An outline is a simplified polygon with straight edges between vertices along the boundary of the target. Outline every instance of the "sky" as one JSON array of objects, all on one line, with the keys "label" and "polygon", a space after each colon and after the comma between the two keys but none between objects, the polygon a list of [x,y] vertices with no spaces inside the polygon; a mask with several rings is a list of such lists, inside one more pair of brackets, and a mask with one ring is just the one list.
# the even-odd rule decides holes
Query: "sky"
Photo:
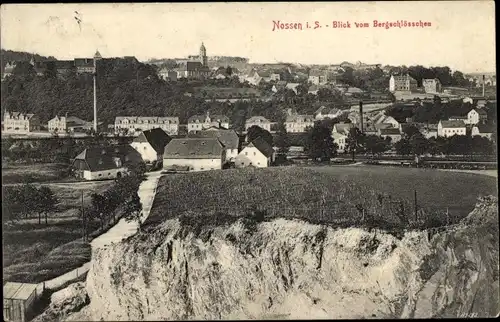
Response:
[{"label": "sky", "polygon": [[[153,58],[179,58],[198,54],[201,43],[205,45],[208,56],[218,55],[248,57],[252,63],[287,62],[309,64],[337,64],[343,61],[400,65],[448,66],[454,70],[460,70],[466,73],[496,71],[494,1],[472,1],[329,2],[259,3],[230,3],[72,4],[7,4],[1,6],[0,24],[1,48],[11,50],[32,52],[61,59],[72,59],[76,57],[91,57],[97,49],[105,57],[134,56],[143,61]],[[381,22],[401,20],[431,22],[431,27],[391,28],[373,28],[374,19]],[[302,30],[273,30],[274,21],[282,23],[302,23]],[[351,28],[332,28],[333,21],[349,22]],[[368,22],[369,28],[356,28],[354,22]],[[319,22],[321,28],[314,29],[315,21]],[[307,21],[312,28],[305,28]]]}]

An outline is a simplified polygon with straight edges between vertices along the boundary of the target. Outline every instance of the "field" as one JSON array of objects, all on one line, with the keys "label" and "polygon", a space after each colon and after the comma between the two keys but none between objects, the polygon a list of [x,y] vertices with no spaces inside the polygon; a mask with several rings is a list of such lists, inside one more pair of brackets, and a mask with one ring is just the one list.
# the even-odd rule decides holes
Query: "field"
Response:
[{"label": "field", "polygon": [[[34,183],[35,186],[44,185],[50,187],[58,198],[60,202],[57,207],[57,212],[49,214],[47,225],[42,218],[42,224],[38,224],[38,218],[22,219],[18,224],[11,226],[4,226],[3,237],[4,280],[37,283],[60,275],[82,265],[90,259],[91,249],[89,243],[82,241],[82,222],[78,215],[78,210],[81,205],[82,191],[84,196],[84,205],[88,205],[91,193],[101,193],[113,184],[112,180],[103,182],[51,183]],[[96,233],[99,227],[97,222],[89,224],[89,231]]]},{"label": "field", "polygon": [[7,164],[2,161],[2,184],[6,184],[28,182],[38,182],[55,181],[60,180],[63,176],[62,172],[68,169],[68,165],[51,163],[47,164]]},{"label": "field", "polygon": [[[477,197],[482,195],[497,194],[496,180],[487,176],[420,169],[338,166],[326,166],[322,167],[290,167],[259,169],[227,170],[164,176],[160,180],[157,194],[150,215],[144,224],[145,228],[169,218],[179,217],[184,222],[197,225],[218,224],[241,217],[253,216],[265,219],[275,217],[300,218],[315,223],[325,223],[340,227],[357,226],[391,229],[436,227],[455,222],[467,215],[473,209]],[[414,190],[417,190],[418,218],[415,219]]]}]

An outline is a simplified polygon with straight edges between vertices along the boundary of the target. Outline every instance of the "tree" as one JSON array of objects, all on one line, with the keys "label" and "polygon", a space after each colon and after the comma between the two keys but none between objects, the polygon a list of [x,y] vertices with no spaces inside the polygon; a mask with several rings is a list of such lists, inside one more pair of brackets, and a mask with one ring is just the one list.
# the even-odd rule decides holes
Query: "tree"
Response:
[{"label": "tree", "polygon": [[403,128],[403,133],[405,136],[405,137],[409,139],[410,138],[415,134],[420,133],[420,130],[414,125],[410,125]]},{"label": "tree", "polygon": [[232,74],[232,68],[229,66],[227,66],[226,69],[226,71],[225,71],[227,75],[231,76]]},{"label": "tree", "polygon": [[291,144],[290,143],[286,129],[285,125],[281,120],[277,125],[277,133],[276,140],[275,144],[278,149],[277,153],[280,155],[286,155],[288,152]]},{"label": "tree", "polygon": [[411,136],[409,140],[410,150],[411,148],[411,153],[415,155],[421,155],[428,151],[429,149],[429,143],[427,139],[419,132]]},{"label": "tree", "polygon": [[338,147],[334,142],[330,130],[322,125],[321,123],[317,122],[312,129],[308,129],[305,147],[305,152],[315,161],[328,161],[337,155],[337,151]]},{"label": "tree", "polygon": [[110,201],[103,195],[94,193],[91,196],[91,205],[90,214],[92,218],[100,220],[101,231],[104,227],[104,223],[106,216],[110,215],[114,209],[112,209]]},{"label": "tree", "polygon": [[124,218],[128,221],[135,221],[138,223],[138,227],[139,233],[141,230],[142,205],[140,201],[140,199],[136,191],[125,203],[124,211],[125,215]]},{"label": "tree", "polygon": [[250,142],[259,137],[260,137],[266,141],[266,142],[272,146],[273,146],[273,138],[270,132],[267,131],[258,126],[254,125],[247,129],[247,141]]},{"label": "tree", "polygon": [[375,135],[369,135],[365,137],[365,147],[368,152],[369,152],[373,155],[380,154],[390,149],[390,138],[385,139]]},{"label": "tree", "polygon": [[352,159],[354,162],[355,158],[355,155],[358,153],[363,151],[364,143],[364,134],[356,127],[352,127],[349,131],[346,141],[346,148],[345,150],[352,155]]},{"label": "tree", "polygon": [[402,155],[409,155],[411,152],[411,148],[409,140],[405,138],[402,138],[402,139],[395,143],[395,147],[397,154]]},{"label": "tree", "polygon": [[36,210],[38,214],[39,218],[39,224],[41,224],[41,215],[44,214],[45,216],[45,224],[48,224],[48,213],[55,211],[57,203],[60,201],[58,199],[50,188],[46,186],[43,186],[38,189],[38,192],[36,202]]},{"label": "tree", "polygon": [[5,224],[11,224],[19,220],[22,214],[22,204],[20,203],[19,192],[18,187],[2,187],[2,222],[5,226]]}]

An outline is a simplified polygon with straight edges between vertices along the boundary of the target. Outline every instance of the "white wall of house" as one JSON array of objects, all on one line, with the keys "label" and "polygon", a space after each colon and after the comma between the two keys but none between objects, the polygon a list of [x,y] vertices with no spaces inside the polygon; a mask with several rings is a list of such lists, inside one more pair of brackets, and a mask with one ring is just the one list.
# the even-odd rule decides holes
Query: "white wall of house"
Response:
[{"label": "white wall of house", "polygon": [[130,145],[141,154],[142,159],[146,162],[150,162],[157,161],[158,159],[158,155],[149,142],[132,142]]},{"label": "white wall of house", "polygon": [[285,126],[288,133],[300,133],[305,132],[307,127],[312,127],[314,126],[314,122],[285,122]]},{"label": "white wall of house", "polygon": [[471,124],[478,124],[480,119],[479,120],[479,115],[475,110],[471,110],[467,115],[467,119],[466,123]]},{"label": "white wall of house", "polygon": [[342,153],[345,151],[346,145],[347,136],[346,135],[335,132],[332,135],[332,137],[334,141],[334,143],[336,143],[338,147],[338,152]]},{"label": "white wall of house", "polygon": [[438,136],[449,137],[453,136],[454,135],[466,135],[466,129],[465,127],[461,128],[443,128],[439,123],[438,128]]},{"label": "white wall of house", "polygon": [[271,123],[269,122],[252,122],[250,123],[246,123],[245,126],[245,130],[248,131],[248,129],[252,126],[258,126],[261,128],[270,132],[271,130]]},{"label": "white wall of house", "polygon": [[234,161],[238,154],[238,149],[227,149],[226,152],[226,161]]},{"label": "white wall of house", "polygon": [[222,158],[210,159],[173,159],[163,158],[163,168],[165,169],[169,168],[173,166],[186,166],[190,167],[190,171],[204,171],[211,170],[222,169]]},{"label": "white wall of house", "polygon": [[122,176],[126,173],[126,169],[122,167],[123,168],[112,169],[100,171],[96,171],[92,172],[88,170],[83,171],[83,178],[87,180],[94,180],[111,179],[116,179],[119,172]]},{"label": "white wall of house", "polygon": [[269,159],[256,148],[254,147],[245,147],[238,155],[235,159],[235,167],[240,168],[251,166],[258,167],[268,167],[271,161],[269,157]]},{"label": "white wall of house", "polygon": [[190,122],[192,123],[188,123],[188,132],[203,131],[201,130],[207,129],[211,127],[218,127],[220,126],[226,129],[229,129],[229,123],[227,122],[221,122],[220,124],[217,122]]}]

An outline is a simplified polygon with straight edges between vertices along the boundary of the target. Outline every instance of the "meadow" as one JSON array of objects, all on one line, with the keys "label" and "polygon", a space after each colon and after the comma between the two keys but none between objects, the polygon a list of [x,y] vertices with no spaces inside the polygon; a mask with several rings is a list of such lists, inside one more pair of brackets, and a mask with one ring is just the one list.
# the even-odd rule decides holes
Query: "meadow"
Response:
[{"label": "meadow", "polygon": [[[43,219],[40,225],[37,218],[23,218],[15,225],[4,225],[3,232],[3,263],[4,281],[29,282],[36,283],[56,277],[79,266],[90,260],[91,250],[89,242],[84,242],[82,238],[83,233],[82,220],[79,214],[83,191],[84,207],[88,207],[91,193],[102,193],[112,185],[112,181],[104,182],[52,183],[32,183],[36,186],[44,185],[50,187],[60,202],[57,206],[57,211],[48,215],[47,225]],[[98,222],[90,222],[88,228],[94,237],[100,233]],[[104,230],[114,223],[110,222]]]},{"label": "meadow", "polygon": [[[258,215],[264,220],[277,217],[298,218],[314,223],[323,223],[340,227],[348,227],[352,226],[387,229],[399,229],[412,228],[421,229],[452,224],[464,217],[473,209],[478,197],[497,193],[497,186],[494,178],[472,174],[446,172],[427,169],[418,169],[375,167],[336,166],[296,167],[226,170],[168,175],[161,178],[151,213],[144,224],[145,228],[171,218],[180,217],[184,222],[199,225],[217,224],[239,218]],[[415,213],[414,193],[417,190],[417,212]]]},{"label": "meadow", "polygon": [[17,164],[2,162],[2,184],[8,184],[28,182],[40,182],[57,181],[65,177],[64,173],[68,168],[67,164],[48,163],[36,164]]}]

